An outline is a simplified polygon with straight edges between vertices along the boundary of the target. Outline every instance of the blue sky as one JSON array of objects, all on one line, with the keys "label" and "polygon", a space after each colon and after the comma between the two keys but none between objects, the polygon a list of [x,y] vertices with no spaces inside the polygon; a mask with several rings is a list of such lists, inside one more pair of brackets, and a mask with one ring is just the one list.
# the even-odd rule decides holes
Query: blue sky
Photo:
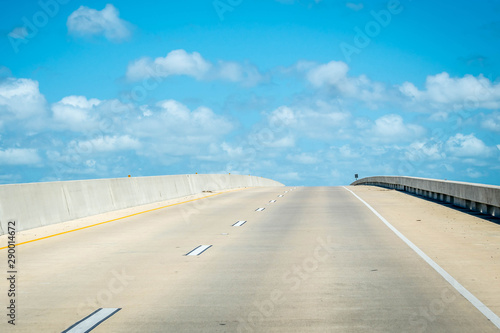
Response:
[{"label": "blue sky", "polygon": [[289,185],[349,185],[354,176],[401,175],[494,184],[500,184],[500,1],[423,1],[241,0],[129,1],[25,0],[0,3],[0,183],[10,183],[195,173],[219,173],[250,174],[271,178]]}]

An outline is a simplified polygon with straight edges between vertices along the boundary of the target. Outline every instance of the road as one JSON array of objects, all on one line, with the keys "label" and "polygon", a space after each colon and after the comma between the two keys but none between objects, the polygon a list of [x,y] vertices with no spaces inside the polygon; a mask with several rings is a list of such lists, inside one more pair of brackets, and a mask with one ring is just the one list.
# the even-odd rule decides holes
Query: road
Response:
[{"label": "road", "polygon": [[[236,191],[153,211],[81,230],[21,245],[16,248],[18,257],[16,326],[8,325],[4,314],[0,327],[1,332],[62,332],[100,308],[104,309],[68,332],[73,332],[92,321],[104,320],[91,332],[497,332],[498,328],[493,324],[358,199],[344,187],[268,187]],[[499,304],[498,285],[466,284],[470,273],[466,264],[451,265],[451,253],[438,263],[476,295],[484,299],[487,306],[498,314]],[[424,252],[447,251],[432,242],[425,243],[426,236],[417,234],[422,229],[401,225],[406,205],[395,205],[401,211],[387,219],[413,240],[422,240],[417,243]],[[401,200],[379,194],[382,201],[376,202],[372,193],[350,188],[384,214],[389,200]],[[500,238],[500,226],[484,222],[488,237]],[[479,269],[475,281],[497,277],[498,266],[482,274]],[[6,249],[0,251],[1,270],[6,271]],[[437,205],[411,196],[416,204]],[[199,255],[185,255],[201,245],[211,246],[198,249]],[[2,309],[7,301],[3,287]],[[465,219],[478,219],[459,212],[453,214],[463,214]],[[449,240],[449,248],[460,245]],[[3,236],[1,246],[6,244]]]}]

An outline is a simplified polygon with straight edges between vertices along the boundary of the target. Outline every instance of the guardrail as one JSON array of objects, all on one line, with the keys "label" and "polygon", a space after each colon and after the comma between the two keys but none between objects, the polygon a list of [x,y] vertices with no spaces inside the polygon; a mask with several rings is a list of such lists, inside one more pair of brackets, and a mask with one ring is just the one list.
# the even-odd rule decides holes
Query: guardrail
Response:
[{"label": "guardrail", "polygon": [[215,191],[242,187],[265,186],[284,186],[280,182],[260,177],[242,175],[192,174],[190,175],[177,175],[87,180],[0,185],[0,235],[5,234],[7,230],[7,224],[9,220],[16,220],[19,231],[67,221],[121,209],[173,199],[199,193],[203,191]]},{"label": "guardrail", "polygon": [[376,176],[372,177],[368,177],[355,181],[350,185],[371,185],[394,189],[416,194],[422,196],[438,201],[449,203],[453,205],[496,217],[500,217],[500,186],[452,181],[400,176]]}]

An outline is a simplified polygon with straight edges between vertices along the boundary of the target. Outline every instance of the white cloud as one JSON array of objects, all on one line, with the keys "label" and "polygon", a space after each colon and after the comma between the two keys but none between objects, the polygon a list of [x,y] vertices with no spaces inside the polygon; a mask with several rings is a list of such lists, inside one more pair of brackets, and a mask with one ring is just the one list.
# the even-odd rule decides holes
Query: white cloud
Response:
[{"label": "white cloud", "polygon": [[128,66],[127,73],[127,77],[131,80],[138,80],[154,76],[155,77],[167,77],[173,75],[187,75],[200,79],[205,76],[210,69],[212,65],[204,59],[198,52],[188,53],[184,50],[180,49],[169,52],[166,57],[160,57],[153,60],[149,58],[142,58],[133,62]]},{"label": "white cloud", "polygon": [[196,52],[189,53],[182,49],[178,49],[168,53],[166,57],[159,57],[155,59],[144,57],[134,61],[129,64],[126,75],[129,80],[134,81],[153,77],[158,78],[165,78],[170,76],[181,75],[191,76],[198,80],[222,80],[232,82],[239,82],[246,86],[253,86],[264,80],[264,77],[259,71],[257,67],[248,63],[241,64],[236,62],[220,61],[215,65],[203,58],[200,53]]},{"label": "white cloud", "polygon": [[[236,159],[245,158],[245,153],[242,146],[239,146],[233,147],[229,144],[227,142],[223,142],[220,147],[225,154],[231,159]],[[217,152],[217,147],[212,144],[210,148],[213,152]]]},{"label": "white cloud", "polygon": [[237,167],[242,172],[248,174],[248,171],[243,172],[245,166],[250,162],[254,163],[255,151],[248,148],[245,142],[241,143],[223,141],[223,142],[219,144],[214,142],[210,143],[204,152],[196,157],[199,160],[215,162],[224,162],[231,161],[226,166],[224,173],[230,170],[235,171]]},{"label": "white cloud", "polygon": [[432,143],[424,141],[417,141],[410,144],[405,153],[405,158],[410,161],[436,160],[440,160],[446,158],[446,154],[442,150],[442,142],[437,143],[435,142]]},{"label": "white cloud", "polygon": [[139,113],[135,106],[131,104],[125,104],[116,99],[106,100],[101,100],[94,98],[88,98],[84,96],[72,96],[65,97],[51,106],[52,116],[52,123],[46,127],[56,130],[66,130],[83,133],[94,133],[99,132],[101,135],[108,134],[114,135],[114,131],[122,131],[125,126],[131,121],[135,121]]},{"label": "white cloud", "polygon": [[31,165],[40,163],[41,159],[35,149],[28,149],[11,148],[4,150],[0,150],[0,165]]},{"label": "white cloud", "polygon": [[404,95],[408,97],[413,100],[417,100],[420,99],[423,94],[413,83],[408,82],[404,82],[399,88],[400,92]]},{"label": "white cloud", "polygon": [[475,77],[471,75],[466,75],[461,78],[451,78],[448,73],[444,72],[436,75],[427,77],[425,85],[425,90],[419,90],[413,83],[405,82],[399,87],[399,91],[405,96],[410,98],[413,102],[420,103],[428,102],[432,105],[439,108],[446,107],[457,110],[466,109],[475,109],[480,108],[495,109],[500,107],[500,83],[494,84],[482,75]]},{"label": "white cloud", "polygon": [[381,83],[377,82],[373,82],[364,75],[357,77],[348,77],[349,68],[347,64],[341,61],[330,61],[329,63],[312,66],[307,62],[298,63],[295,67],[298,70],[307,70],[306,77],[309,82],[316,88],[321,88],[325,87],[334,89],[343,96],[357,99],[366,102],[372,106],[374,102],[384,100],[386,96],[385,86]]},{"label": "white cloud", "polygon": [[492,131],[496,132],[500,132],[500,112],[494,112],[494,113],[483,116],[483,119],[481,123],[481,126],[486,129]]},{"label": "white cloud", "polygon": [[111,152],[125,150],[134,150],[139,149],[141,145],[138,140],[128,135],[101,136],[90,140],[83,140],[73,141],[70,143],[70,147],[75,149],[79,152],[85,152],[89,153],[96,152]]},{"label": "white cloud", "polygon": [[246,63],[242,65],[236,62],[219,61],[217,66],[214,70],[214,78],[218,78],[232,82],[240,82],[246,86],[253,86],[264,80],[263,74],[261,74],[256,66]]},{"label": "white cloud", "polygon": [[60,101],[52,105],[53,118],[56,126],[75,131],[85,131],[96,126],[97,115],[94,108],[102,103],[99,99],[88,99],[83,96],[67,96]]},{"label": "white cloud", "polygon": [[257,125],[251,133],[247,136],[248,143],[251,147],[255,147],[255,149],[268,148],[287,148],[295,146],[295,137],[289,133],[285,131],[270,128],[266,126],[261,126]]},{"label": "white cloud", "polygon": [[361,157],[361,156],[360,152],[353,150],[349,144],[348,144],[341,146],[339,149],[340,156],[344,158],[351,159],[355,159]]},{"label": "white cloud", "polygon": [[471,178],[478,178],[488,175],[484,173],[483,173],[472,168],[467,168],[466,173],[467,171],[467,176]]},{"label": "white cloud", "polygon": [[8,35],[9,36],[16,39],[24,39],[28,36],[28,32],[26,27],[17,27],[13,29]]},{"label": "white cloud", "polygon": [[314,108],[302,107],[296,107],[292,108],[287,106],[282,106],[271,112],[268,116],[267,121],[269,125],[269,130],[273,132],[275,138],[284,133],[289,133],[299,137],[303,135],[311,138],[322,139],[326,139],[338,136],[344,134],[344,129],[347,125],[350,117],[349,113],[332,108],[326,103],[319,101],[315,103]]},{"label": "white cloud", "polygon": [[85,109],[91,108],[100,104],[101,102],[100,100],[96,99],[87,99],[87,98],[83,96],[79,96],[71,95],[73,96],[68,96],[63,98],[59,103],[78,108]]},{"label": "white cloud", "polygon": [[69,168],[90,167],[83,160],[82,154],[86,156],[84,160],[94,160],[93,167],[100,172],[106,172],[112,167],[116,169],[122,165],[117,161],[116,167],[110,162],[110,158],[130,158],[132,152],[157,165],[168,165],[181,162],[186,158],[196,158],[206,152],[211,143],[218,144],[226,134],[234,128],[232,122],[222,116],[217,115],[209,108],[202,106],[191,110],[185,105],[174,100],[165,100],[153,105],[135,106],[124,104],[116,100],[106,100],[92,99],[82,96],[69,96],[52,105],[54,124],[53,128],[57,130],[67,130],[81,133],[74,133],[68,144],[59,141],[48,155],[52,161],[63,163]]},{"label": "white cloud", "polygon": [[46,100],[39,90],[39,85],[37,81],[26,79],[8,78],[0,82],[0,114],[2,118],[7,117],[18,119],[26,119],[31,117],[44,115],[46,111]]},{"label": "white cloud", "polygon": [[162,153],[175,155],[179,156],[184,155],[193,155],[202,153],[211,143],[219,141],[221,137],[233,129],[233,124],[225,118],[216,114],[209,108],[202,106],[191,111],[188,107],[177,101],[173,100],[166,100],[157,103],[155,110],[150,116],[141,119],[130,124],[127,129],[129,133],[133,135],[140,140],[143,145],[143,153],[157,156]]},{"label": "white cloud", "polygon": [[101,11],[84,6],[80,7],[68,17],[67,24],[68,30],[70,34],[80,35],[84,36],[101,35],[112,41],[120,41],[126,39],[131,35],[130,24],[120,18],[118,10],[111,4],[107,4]]},{"label": "white cloud", "polygon": [[278,71],[284,74],[294,74],[298,73],[302,74],[318,66],[317,62],[305,60],[299,60],[291,66],[287,67],[279,67]]},{"label": "white cloud", "polygon": [[233,127],[227,120],[222,117],[217,115],[209,108],[202,106],[197,108],[192,111],[186,106],[181,103],[174,100],[165,100],[157,104],[160,108],[161,112],[160,117],[162,120],[162,126],[172,132],[177,132],[186,135],[191,135],[216,134],[218,131],[225,132]]},{"label": "white cloud", "polygon": [[287,136],[278,137],[274,137],[274,136],[270,137],[270,139],[265,141],[261,141],[261,146],[263,146],[271,148],[289,148],[295,146],[295,138],[291,135],[285,135]]},{"label": "white cloud", "polygon": [[[269,113],[262,123],[255,124],[252,131],[247,137],[246,145],[258,149],[270,149],[266,151],[271,154],[275,154],[282,153],[285,149],[295,147],[298,139],[311,139],[323,141],[346,136],[345,130],[349,125],[350,114],[339,110],[336,105],[332,105],[321,100],[315,102],[314,108],[281,106]],[[314,156],[298,155],[289,154],[289,158],[297,158],[297,163],[306,164],[313,161]]]},{"label": "white cloud", "polygon": [[290,161],[294,163],[305,164],[316,164],[320,161],[317,157],[310,153],[307,153],[303,152],[299,154],[288,154],[286,158]]},{"label": "white cloud", "polygon": [[297,118],[294,111],[290,107],[286,106],[281,106],[276,109],[272,111],[268,118],[269,123],[274,127],[278,127],[281,128],[294,126],[297,122]]},{"label": "white cloud", "polygon": [[294,66],[281,70],[285,74],[292,72],[305,73],[306,80],[314,87],[318,89],[326,89],[343,97],[365,102],[369,107],[377,108],[380,103],[398,104],[402,102],[407,106],[421,110],[438,110],[442,116],[447,114],[451,110],[465,110],[485,108],[490,109],[500,109],[500,83],[493,83],[482,75],[476,77],[469,75],[459,78],[452,78],[445,72],[440,74],[427,76],[424,90],[420,90],[412,82],[405,82],[400,85],[388,88],[381,82],[372,81],[365,75],[349,76],[349,66],[343,61],[333,61],[323,64],[317,64],[306,61],[299,61]]},{"label": "white cloud", "polygon": [[388,142],[398,142],[411,140],[421,136],[425,133],[425,129],[419,125],[409,124],[405,124],[403,118],[397,114],[389,114],[376,119],[371,131],[369,132],[370,138],[375,141]]},{"label": "white cloud", "polygon": [[319,87],[326,85],[330,85],[337,86],[346,80],[347,73],[349,69],[348,65],[341,61],[332,61],[328,63],[316,66],[315,68],[309,70],[307,74],[307,78],[314,86]]},{"label": "white cloud", "polygon": [[221,61],[219,62],[220,66],[220,77],[234,82],[241,80],[242,75],[243,75],[241,67],[238,63],[234,62],[225,62]]},{"label": "white cloud", "polygon": [[474,134],[464,135],[458,132],[456,135],[448,139],[446,143],[446,147],[448,151],[452,154],[457,157],[480,157],[484,158],[489,156],[492,150],[480,139],[476,138]]}]

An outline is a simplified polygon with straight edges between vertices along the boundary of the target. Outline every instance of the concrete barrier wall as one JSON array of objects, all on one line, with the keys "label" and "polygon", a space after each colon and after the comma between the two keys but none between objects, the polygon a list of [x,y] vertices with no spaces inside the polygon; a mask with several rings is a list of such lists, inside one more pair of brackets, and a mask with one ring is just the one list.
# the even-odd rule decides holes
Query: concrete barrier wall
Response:
[{"label": "concrete barrier wall", "polygon": [[284,186],[280,183],[269,179],[254,176],[234,175],[180,175],[107,179],[22,184],[0,185],[0,235],[7,233],[7,223],[10,218],[18,221],[18,231],[30,229],[112,211],[181,197],[208,191],[223,190],[242,187],[269,186]]},{"label": "concrete barrier wall", "polygon": [[500,217],[500,186],[451,181],[446,181],[430,179],[410,177],[386,176],[377,176],[360,179],[354,182],[350,185],[372,185],[395,189],[419,195],[439,201],[450,203],[454,205],[476,211],[493,216]]}]

